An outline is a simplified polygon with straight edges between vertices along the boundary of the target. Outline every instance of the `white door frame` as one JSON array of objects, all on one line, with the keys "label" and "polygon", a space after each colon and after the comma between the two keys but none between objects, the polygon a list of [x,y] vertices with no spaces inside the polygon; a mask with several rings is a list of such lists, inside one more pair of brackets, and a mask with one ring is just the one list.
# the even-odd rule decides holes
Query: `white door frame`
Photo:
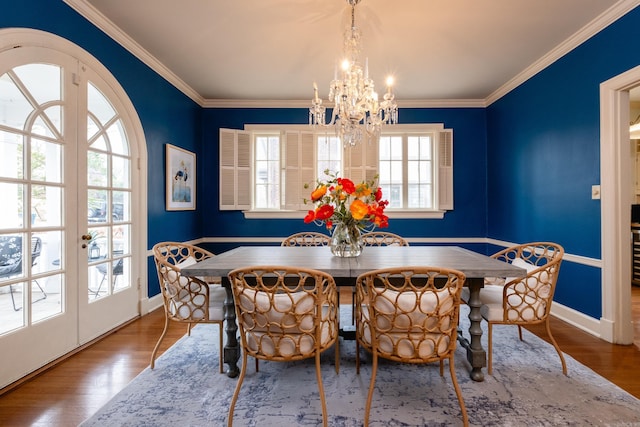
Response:
[{"label": "white door frame", "polygon": [[602,311],[600,336],[608,342],[620,344],[633,344],[633,326],[631,312],[631,248],[632,240],[630,227],[631,215],[633,172],[632,168],[629,126],[629,90],[640,83],[640,66],[607,80],[600,85],[600,123],[601,127],[600,144],[601,166],[601,240],[602,262]]}]

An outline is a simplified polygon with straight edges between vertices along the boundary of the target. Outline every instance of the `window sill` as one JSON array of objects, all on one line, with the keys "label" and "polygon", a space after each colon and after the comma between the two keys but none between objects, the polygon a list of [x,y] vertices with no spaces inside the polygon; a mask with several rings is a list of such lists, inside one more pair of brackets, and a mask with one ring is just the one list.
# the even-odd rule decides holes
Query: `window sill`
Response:
[{"label": "window sill", "polygon": [[[308,211],[303,211],[267,210],[251,210],[249,211],[243,211],[245,219],[297,219],[302,220]],[[411,210],[393,211],[391,210],[384,213],[391,219],[443,219],[446,211],[427,211]]]}]

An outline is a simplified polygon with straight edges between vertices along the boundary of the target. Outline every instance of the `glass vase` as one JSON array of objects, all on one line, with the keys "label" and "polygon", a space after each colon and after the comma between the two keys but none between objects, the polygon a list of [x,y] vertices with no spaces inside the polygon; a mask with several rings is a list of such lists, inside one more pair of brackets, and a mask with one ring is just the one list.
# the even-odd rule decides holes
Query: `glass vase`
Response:
[{"label": "glass vase", "polygon": [[330,246],[332,254],[339,257],[356,257],[360,255],[363,247],[363,243],[360,228],[354,223],[341,223],[336,223],[331,237]]}]

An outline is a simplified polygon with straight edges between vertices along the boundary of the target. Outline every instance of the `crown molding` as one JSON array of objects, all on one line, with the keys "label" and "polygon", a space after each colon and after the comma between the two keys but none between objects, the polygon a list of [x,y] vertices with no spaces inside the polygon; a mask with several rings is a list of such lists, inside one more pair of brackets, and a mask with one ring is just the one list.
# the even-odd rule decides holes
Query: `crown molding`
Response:
[{"label": "crown molding", "polygon": [[603,13],[588,24],[579,30],[566,40],[525,69],[487,97],[485,100],[486,107],[490,105],[562,57],[617,20],[629,12],[640,4],[640,0],[620,0]]},{"label": "crown molding", "polygon": [[204,104],[204,99],[194,90],[169,69],[124,32],[94,7],[85,0],[62,0],[69,6],[101,30],[107,35],[156,72],[183,93],[201,106]]}]

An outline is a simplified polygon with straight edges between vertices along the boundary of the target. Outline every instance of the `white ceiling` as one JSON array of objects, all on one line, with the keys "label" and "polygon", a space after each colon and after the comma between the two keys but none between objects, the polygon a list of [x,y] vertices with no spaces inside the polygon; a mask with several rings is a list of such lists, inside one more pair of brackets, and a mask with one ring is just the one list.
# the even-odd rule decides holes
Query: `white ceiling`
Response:
[{"label": "white ceiling", "polygon": [[[203,102],[230,100],[252,102],[310,100],[313,94],[313,81],[318,82],[320,96],[326,98],[335,63],[341,56],[343,31],[350,23],[350,9],[345,0],[64,0],[130,49],[193,98]],[[393,73],[396,80],[395,92],[399,103],[442,100],[457,101],[481,100],[485,102],[514,87],[539,68],[547,64],[640,3],[636,0],[363,0],[356,8],[356,24],[363,32],[363,51],[361,59],[368,57],[370,75],[381,92],[386,73]]]}]

